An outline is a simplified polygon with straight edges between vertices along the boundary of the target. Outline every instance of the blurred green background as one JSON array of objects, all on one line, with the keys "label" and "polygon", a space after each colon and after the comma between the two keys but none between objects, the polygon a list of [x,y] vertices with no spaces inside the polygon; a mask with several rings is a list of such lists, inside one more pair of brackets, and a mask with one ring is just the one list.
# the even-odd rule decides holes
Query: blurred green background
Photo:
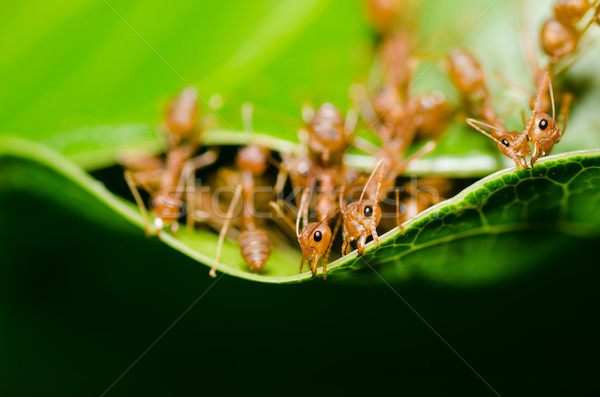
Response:
[{"label": "blurred green background", "polygon": [[[300,285],[273,286],[226,277],[214,281],[207,276],[206,268],[143,234],[124,220],[110,226],[84,217],[38,193],[0,190],[0,394],[5,395],[101,395],[199,296],[206,293],[105,395],[349,394],[454,395],[495,395],[384,282],[366,285],[320,280]],[[37,140],[90,169],[112,164],[116,148],[156,143],[156,128],[167,100],[187,83],[197,86],[204,99],[220,93],[226,102],[221,114],[233,128],[240,128],[239,105],[250,100],[256,105],[256,128],[284,138],[294,139],[301,103],[327,100],[346,106],[348,86],[368,75],[374,35],[367,23],[362,2],[339,0],[193,2],[185,1],[158,2],[78,0],[55,3],[31,1],[0,4],[0,132]],[[571,249],[533,272],[493,286],[459,288],[414,278],[392,286],[501,395],[555,395],[600,393],[595,377],[598,372],[597,254],[592,245],[564,237]],[[485,64],[515,77],[526,75],[515,37],[516,1],[426,1],[414,10],[423,52],[431,63],[491,6],[490,10],[459,43],[480,50]],[[585,96],[574,113],[573,135],[563,149],[598,147],[597,93]],[[453,93],[436,68],[418,83],[417,90],[439,85]],[[597,65],[582,59],[577,68],[597,83]],[[543,10],[530,16],[536,22],[550,15],[549,3],[542,0]],[[575,86],[591,81],[573,75],[570,80]],[[486,142],[470,135],[484,154]]]}]

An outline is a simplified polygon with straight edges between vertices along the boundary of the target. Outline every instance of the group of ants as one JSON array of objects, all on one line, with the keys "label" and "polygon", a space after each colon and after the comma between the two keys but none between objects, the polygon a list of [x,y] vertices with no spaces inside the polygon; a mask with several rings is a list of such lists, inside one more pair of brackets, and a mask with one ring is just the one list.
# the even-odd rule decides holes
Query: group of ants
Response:
[{"label": "group of ants", "polygon": [[[287,182],[300,193],[295,198],[297,210],[295,223],[281,205],[271,200],[270,207],[295,233],[303,255],[300,271],[307,262],[314,277],[321,258],[323,278],[327,276],[327,261],[335,236],[342,227],[342,255],[346,254],[352,242],[356,244],[358,257],[363,254],[368,237],[379,243],[377,229],[382,217],[381,202],[395,189],[396,223],[402,229],[399,208],[399,189],[395,188],[396,180],[412,161],[425,155],[436,147],[451,113],[448,103],[440,92],[410,96],[411,78],[416,66],[410,34],[398,22],[402,7],[400,0],[371,0],[367,2],[372,23],[379,35],[375,58],[380,76],[379,86],[371,92],[365,88],[353,90],[353,109],[344,116],[334,104],[324,103],[315,111],[307,108],[302,111],[305,125],[299,132],[303,148],[295,153],[280,153],[278,162],[267,147],[251,143],[239,149],[235,158],[237,172],[235,191],[221,225],[216,256],[210,275],[215,277],[222,246],[232,220],[236,220],[240,230],[237,238],[242,257],[251,271],[259,272],[265,267],[271,251],[269,235],[256,219],[252,195],[259,179],[273,162],[280,169],[274,190],[279,194]],[[447,73],[461,97],[460,111],[466,123],[495,142],[500,152],[514,161],[517,167],[532,168],[539,157],[548,155],[566,131],[571,94],[561,94],[561,111],[556,119],[552,79],[564,70],[557,69],[575,55],[581,37],[592,25],[600,25],[600,0],[557,0],[553,5],[553,16],[542,25],[540,45],[547,57],[547,65],[539,67],[533,44],[525,48],[526,60],[531,70],[536,93],[529,92],[531,114],[528,121],[522,110],[524,131],[509,131],[495,110],[486,84],[484,70],[474,56],[465,50],[453,48],[446,57]],[[164,123],[167,145],[164,156],[133,157],[123,161],[126,180],[143,215],[148,235],[160,233],[165,227],[176,233],[185,204],[187,225],[190,229],[207,218],[206,211],[197,208],[194,186],[196,171],[218,160],[218,149],[210,148],[200,154],[203,127],[198,121],[198,95],[195,89],[186,88],[170,103]],[[376,165],[368,177],[344,164],[344,154],[354,145],[363,147],[374,155]],[[404,215],[406,220],[436,202],[420,196],[419,191],[411,191],[404,203],[407,209]],[[362,144],[353,134],[358,116],[377,134],[382,146]],[[407,152],[416,140],[426,141],[419,150],[407,156]],[[139,191],[140,187],[151,194],[147,210]],[[359,195],[349,195],[350,187],[363,185]],[[251,110],[246,107],[241,113],[251,117]],[[233,216],[241,199],[242,209]],[[308,222],[313,211],[317,220]]]}]

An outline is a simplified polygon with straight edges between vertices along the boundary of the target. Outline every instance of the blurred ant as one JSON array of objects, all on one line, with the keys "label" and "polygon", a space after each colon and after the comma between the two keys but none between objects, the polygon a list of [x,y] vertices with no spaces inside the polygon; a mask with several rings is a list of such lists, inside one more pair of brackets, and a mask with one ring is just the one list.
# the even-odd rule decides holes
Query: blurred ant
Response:
[{"label": "blurred ant", "polygon": [[367,9],[372,23],[376,30],[382,35],[384,35],[392,31],[395,27],[400,7],[400,2],[397,0],[367,0]]},{"label": "blurred ant", "polygon": [[502,124],[499,120],[493,108],[491,98],[485,82],[485,74],[483,68],[473,55],[459,48],[454,48],[447,57],[449,77],[459,92],[462,100],[467,108],[478,117],[481,117],[487,123],[499,129],[503,128]]},{"label": "blurred ant", "polygon": [[306,123],[306,127],[301,130],[299,134],[302,141],[315,163],[323,167],[340,164],[347,148],[352,134],[354,130],[355,120],[352,111],[344,118],[338,108],[331,103],[325,102],[315,112],[309,107],[304,107],[303,112],[303,117]]},{"label": "blurred ant", "polygon": [[[600,7],[597,1],[591,3],[587,0],[557,0],[553,5],[554,18],[549,19],[543,24],[541,32],[541,40],[542,48],[547,55],[550,56],[550,66],[554,65],[561,59],[570,54],[574,53],[580,38],[594,22],[600,23]],[[582,30],[577,30],[577,24],[592,8],[596,8],[594,15]]]},{"label": "blurred ant", "polygon": [[[150,193],[149,209],[154,218],[154,234],[158,235],[164,227],[170,227],[172,233],[176,233],[183,207],[182,196],[186,183],[187,175],[193,174],[196,170],[211,164],[217,159],[217,152],[212,150],[198,156],[193,157],[200,145],[200,132],[197,128],[197,108],[198,96],[195,90],[188,87],[181,92],[169,106],[164,126],[166,131],[169,144],[164,162],[157,158],[147,159],[123,158],[123,163],[127,169],[124,175],[127,183],[142,213],[144,220],[146,235],[150,235],[150,219],[145,205],[138,191],[138,186]],[[188,218],[192,214],[188,210]]]}]

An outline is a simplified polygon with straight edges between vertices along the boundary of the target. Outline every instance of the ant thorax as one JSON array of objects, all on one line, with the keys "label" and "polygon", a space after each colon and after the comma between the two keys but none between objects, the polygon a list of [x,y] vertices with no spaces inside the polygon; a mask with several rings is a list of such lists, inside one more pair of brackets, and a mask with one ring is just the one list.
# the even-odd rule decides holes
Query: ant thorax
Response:
[{"label": "ant thorax", "polygon": [[194,129],[197,120],[198,108],[198,94],[193,88],[185,88],[171,103],[169,106],[164,125],[172,140],[171,144],[176,144],[185,139]]},{"label": "ant thorax", "polygon": [[305,225],[302,229],[297,238],[303,254],[302,264],[306,261],[310,264],[313,275],[316,274],[316,267],[320,258],[326,253],[332,238],[332,232],[327,222],[313,222]]}]

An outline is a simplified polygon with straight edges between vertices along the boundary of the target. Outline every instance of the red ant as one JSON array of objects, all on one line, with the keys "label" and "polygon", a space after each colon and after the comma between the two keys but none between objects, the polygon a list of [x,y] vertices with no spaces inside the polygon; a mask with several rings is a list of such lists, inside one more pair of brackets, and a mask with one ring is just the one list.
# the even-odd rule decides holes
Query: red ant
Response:
[{"label": "red ant", "polygon": [[[139,161],[124,158],[124,163],[132,168],[125,171],[125,179],[142,213],[144,219],[146,235],[150,235],[150,221],[146,208],[138,190],[138,185],[150,193],[150,210],[154,217],[154,233],[158,234],[165,227],[169,227],[174,234],[178,228],[178,219],[181,215],[183,206],[182,196],[188,174],[193,174],[195,170],[213,163],[217,157],[217,152],[209,151],[203,154],[192,158],[200,144],[199,139],[200,133],[196,127],[198,94],[191,88],[185,88],[170,105],[166,118],[165,127],[169,144],[164,163],[159,159]],[[192,213],[188,211],[188,219]]]}]

